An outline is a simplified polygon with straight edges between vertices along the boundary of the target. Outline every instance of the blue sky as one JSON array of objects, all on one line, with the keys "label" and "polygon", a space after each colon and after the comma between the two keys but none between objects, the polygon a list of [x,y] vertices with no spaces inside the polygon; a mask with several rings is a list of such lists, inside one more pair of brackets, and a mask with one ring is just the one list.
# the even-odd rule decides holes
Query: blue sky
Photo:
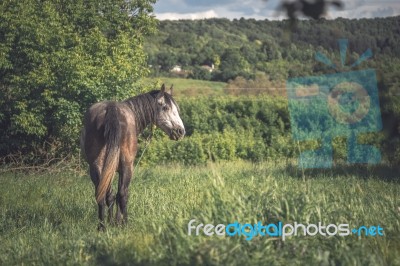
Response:
[{"label": "blue sky", "polygon": [[[155,6],[155,12],[156,17],[162,20],[167,19],[196,19],[216,17],[222,17],[231,19],[240,17],[260,19],[279,19],[284,18],[284,13],[277,12],[276,8],[282,0],[269,0],[265,1],[261,0],[158,0]],[[342,0],[345,4],[345,8],[340,11],[333,8],[329,9],[326,18],[334,18],[338,17],[353,18],[362,18],[383,17],[400,15],[400,0],[384,0],[380,1],[368,0]]]}]

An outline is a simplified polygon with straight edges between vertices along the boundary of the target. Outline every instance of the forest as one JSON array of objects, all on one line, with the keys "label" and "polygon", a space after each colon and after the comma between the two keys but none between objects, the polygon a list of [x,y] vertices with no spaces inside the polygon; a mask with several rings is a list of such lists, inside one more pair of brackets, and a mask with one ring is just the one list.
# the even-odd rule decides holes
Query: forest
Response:
[{"label": "forest", "polygon": [[[317,21],[311,20],[299,21],[294,28],[290,28],[289,20],[277,21],[246,19],[235,19],[231,21],[227,19],[188,20],[172,21],[159,21],[159,31],[146,39],[145,51],[148,55],[148,62],[152,69],[152,75],[173,75],[170,70],[177,65],[182,67],[183,72],[175,75],[207,80],[226,81],[234,79],[239,76],[249,79],[254,79],[259,72],[265,73],[271,81],[283,81],[291,77],[322,74],[328,71],[324,65],[315,61],[314,54],[318,51],[333,60],[339,60],[337,39],[348,39],[349,52],[346,64],[351,65],[367,48],[372,50],[374,58],[361,68],[372,67],[378,69],[388,75],[393,74],[393,67],[399,64],[400,50],[400,17],[384,18],[364,19],[352,20],[340,18],[333,20],[321,19]],[[214,65],[215,71],[210,72],[200,66]]]}]

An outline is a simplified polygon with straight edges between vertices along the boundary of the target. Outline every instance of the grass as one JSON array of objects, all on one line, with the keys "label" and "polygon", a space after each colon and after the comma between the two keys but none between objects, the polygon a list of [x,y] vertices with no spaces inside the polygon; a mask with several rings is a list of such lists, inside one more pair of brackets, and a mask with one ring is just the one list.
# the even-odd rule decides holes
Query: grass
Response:
[{"label": "grass", "polygon": [[[129,222],[125,227],[108,226],[106,232],[97,232],[97,215],[93,189],[89,176],[66,172],[51,174],[2,173],[0,177],[0,265],[82,265],[126,265],[130,264],[181,265],[195,264],[210,265],[400,265],[400,191],[399,174],[390,169],[370,168],[358,171],[353,168],[342,168],[305,172],[306,180],[302,181],[302,172],[291,166],[271,163],[254,164],[242,162],[228,162],[204,166],[188,167],[176,165],[159,166],[150,168],[141,168],[132,180],[130,189]],[[224,237],[218,236],[187,236],[187,226],[190,219],[196,219],[198,223],[227,224],[236,221],[243,223],[269,222],[300,223],[347,223],[351,226],[378,225],[383,226],[385,236],[370,237],[352,235],[344,237],[301,236],[291,237],[284,241],[280,238],[266,237],[256,237],[250,241],[245,240],[245,236]]]},{"label": "grass", "polygon": [[179,97],[188,97],[211,96],[219,96],[224,95],[224,90],[227,84],[223,82],[210,81],[189,79],[177,78],[160,77],[158,78],[149,78],[148,81],[159,81],[161,84],[164,83],[168,86],[174,85],[174,94],[179,100]]},{"label": "grass", "polygon": [[[174,94],[178,99],[182,97],[204,97],[227,96],[227,95],[236,97],[249,96],[254,96],[256,97],[264,95],[275,96],[286,96],[286,88],[281,85],[269,87],[259,88],[246,87],[246,85],[241,85],[242,87],[229,86],[229,84],[224,82],[212,81],[179,78],[161,77],[156,78],[146,78],[143,82],[153,84],[156,82],[166,84],[167,86],[174,85]],[[257,86],[261,86],[258,83]]]}]

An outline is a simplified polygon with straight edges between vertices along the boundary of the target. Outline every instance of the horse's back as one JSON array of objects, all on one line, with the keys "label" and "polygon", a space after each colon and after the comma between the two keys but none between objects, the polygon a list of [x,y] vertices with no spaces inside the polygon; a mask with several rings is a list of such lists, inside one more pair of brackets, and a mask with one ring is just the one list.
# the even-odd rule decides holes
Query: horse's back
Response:
[{"label": "horse's back", "polygon": [[[119,146],[123,148],[128,145],[124,142],[131,141],[136,142],[136,136],[134,130],[135,121],[133,115],[124,103],[109,101],[104,101],[93,104],[87,111],[84,118],[84,126],[81,138],[81,146],[82,152],[85,156],[88,162],[91,163],[96,160],[101,161],[104,156],[107,143],[107,139],[105,133],[107,125],[111,123],[119,127],[118,129],[121,133]],[[107,117],[108,112],[111,114]]]}]

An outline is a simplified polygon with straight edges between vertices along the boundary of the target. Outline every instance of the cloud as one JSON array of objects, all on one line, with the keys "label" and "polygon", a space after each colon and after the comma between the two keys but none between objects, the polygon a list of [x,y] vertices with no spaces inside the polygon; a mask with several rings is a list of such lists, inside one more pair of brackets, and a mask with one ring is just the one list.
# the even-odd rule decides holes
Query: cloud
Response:
[{"label": "cloud", "polygon": [[212,6],[217,4],[220,5],[228,5],[232,3],[232,2],[236,2],[238,1],[224,0],[217,0],[219,1],[211,0],[186,0],[185,2],[190,6],[205,6],[207,7]]},{"label": "cloud", "polygon": [[158,19],[164,19],[166,13],[173,14],[180,19],[181,16],[188,17],[192,15],[196,15],[196,17],[212,10],[216,13],[217,17],[234,18],[246,17],[248,18],[252,17],[262,19],[266,18],[264,14],[258,14],[263,10],[269,9],[271,11],[275,10],[280,0],[268,0],[267,2],[262,0],[159,0],[155,5],[155,13]]},{"label": "cloud", "polygon": [[395,14],[395,10],[391,7],[387,7],[385,8],[379,8],[378,10],[374,11],[371,13],[373,17],[382,17],[393,16]]},{"label": "cloud", "polygon": [[379,1],[381,2],[374,1],[361,0],[357,1],[349,1],[349,3],[346,2],[345,9],[341,11],[332,10],[329,15],[334,18],[338,17],[351,18],[351,19],[358,18],[367,18],[382,17],[395,16],[400,15],[400,3],[396,1]]},{"label": "cloud", "polygon": [[[158,19],[196,19],[216,17],[222,17],[231,19],[240,17],[260,19],[269,19],[271,20],[283,18],[284,13],[276,11],[282,0],[193,0],[159,0],[155,5],[155,14]],[[344,17],[347,18],[363,18],[382,17],[400,15],[400,4],[398,0],[384,0],[380,1],[372,0],[342,0],[345,5],[344,10],[337,10],[334,8],[328,8],[328,18]]]},{"label": "cloud", "polygon": [[172,20],[189,19],[193,20],[198,19],[202,19],[219,17],[217,13],[213,10],[210,10],[202,12],[186,13],[176,13],[172,12],[160,13],[156,15],[159,20]]}]

